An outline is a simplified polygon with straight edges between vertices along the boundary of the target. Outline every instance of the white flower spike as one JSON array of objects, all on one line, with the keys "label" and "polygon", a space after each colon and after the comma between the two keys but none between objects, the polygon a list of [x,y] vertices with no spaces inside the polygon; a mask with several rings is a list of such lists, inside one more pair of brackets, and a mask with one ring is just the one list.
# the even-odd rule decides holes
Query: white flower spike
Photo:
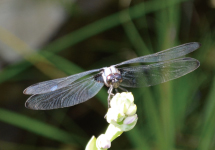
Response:
[{"label": "white flower spike", "polygon": [[[134,98],[131,92],[124,92],[122,93],[118,93],[114,96],[110,102],[110,107],[106,115],[106,119],[108,123],[110,123],[106,132],[104,133],[106,134],[101,134],[96,141],[96,149],[95,148],[91,149],[86,149],[89,150],[94,150],[100,149],[102,150],[110,148],[111,144],[112,141],[119,136],[124,132],[133,129],[137,122],[138,118],[136,113],[137,109],[137,107],[134,103]],[[90,140],[93,142],[87,145],[95,145],[95,140]]]},{"label": "white flower spike", "polygon": [[137,117],[136,113],[137,109],[137,107],[134,103],[134,98],[131,92],[125,92],[121,93],[117,93],[112,99],[110,103],[111,108],[109,108],[109,109],[106,116],[107,121],[117,127],[123,131],[127,131],[132,129],[136,123],[138,118]]}]

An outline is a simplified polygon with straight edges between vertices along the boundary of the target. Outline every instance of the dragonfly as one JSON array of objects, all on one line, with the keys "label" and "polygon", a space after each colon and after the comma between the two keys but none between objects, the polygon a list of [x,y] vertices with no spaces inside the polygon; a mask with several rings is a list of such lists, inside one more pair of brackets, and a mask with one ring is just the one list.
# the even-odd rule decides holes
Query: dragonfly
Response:
[{"label": "dragonfly", "polygon": [[[86,101],[90,99],[96,95],[101,89],[104,85],[109,88],[108,93],[108,104],[110,101],[112,95],[113,97],[113,89],[116,89],[116,93],[118,88],[125,91],[125,88],[134,88],[147,87],[155,85],[169,81],[178,78],[187,74],[195,70],[200,66],[200,62],[194,58],[186,57],[181,57],[194,51],[200,47],[200,43],[196,42],[191,42],[168,49],[152,54],[135,58],[113,65],[109,67],[104,67],[99,69],[95,69],[76,74],[70,76],[52,80],[37,83],[26,88],[23,93],[27,95],[31,95],[27,100],[25,104],[26,108],[37,110],[45,110],[61,108],[72,106]],[[151,64],[123,67],[119,67],[123,65],[134,64],[137,63],[139,64],[144,63],[149,63]]]}]

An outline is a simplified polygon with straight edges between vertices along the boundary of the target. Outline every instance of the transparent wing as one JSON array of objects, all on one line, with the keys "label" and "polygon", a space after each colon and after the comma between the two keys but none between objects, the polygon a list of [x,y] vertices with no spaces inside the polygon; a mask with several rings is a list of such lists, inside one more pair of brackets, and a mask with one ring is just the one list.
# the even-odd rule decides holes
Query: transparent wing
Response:
[{"label": "transparent wing", "polygon": [[80,73],[66,77],[57,79],[51,80],[46,81],[37,83],[26,88],[23,93],[29,95],[41,94],[53,91],[55,91],[61,88],[65,87],[78,79],[89,74],[100,71],[102,69],[93,69],[95,70],[91,70],[84,72]]},{"label": "transparent wing", "polygon": [[120,73],[121,72],[123,80],[120,86],[129,87],[146,87],[158,84],[172,80],[178,78],[191,72],[197,68],[199,67],[200,63],[198,60],[191,58],[181,58],[179,59],[172,60],[164,62],[163,62],[147,65],[138,66],[130,67],[119,68]]},{"label": "transparent wing", "polygon": [[26,101],[25,106],[28,108],[38,110],[46,110],[60,108],[72,106],[86,101],[88,100],[97,94],[103,86],[105,84],[100,82],[95,81],[93,76],[79,81],[75,81],[75,82],[71,84],[66,87],[59,89],[59,90],[43,94],[35,95],[33,95]]},{"label": "transparent wing", "polygon": [[158,62],[172,59],[183,56],[191,52],[192,52],[200,47],[200,43],[196,42],[190,42],[192,43],[188,43],[171,48],[160,52],[144,56],[139,57],[125,61],[121,63],[114,65],[117,66],[128,64],[135,63],[152,62]]}]

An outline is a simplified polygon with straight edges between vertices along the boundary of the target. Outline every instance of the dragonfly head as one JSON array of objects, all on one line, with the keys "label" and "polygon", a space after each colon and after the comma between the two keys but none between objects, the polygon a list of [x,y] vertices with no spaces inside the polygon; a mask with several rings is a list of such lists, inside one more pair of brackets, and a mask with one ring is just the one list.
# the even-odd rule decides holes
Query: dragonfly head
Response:
[{"label": "dragonfly head", "polygon": [[109,74],[107,77],[106,82],[107,80],[108,85],[113,85],[114,88],[118,88],[120,83],[122,82],[122,77],[120,73],[112,73],[114,74]]}]

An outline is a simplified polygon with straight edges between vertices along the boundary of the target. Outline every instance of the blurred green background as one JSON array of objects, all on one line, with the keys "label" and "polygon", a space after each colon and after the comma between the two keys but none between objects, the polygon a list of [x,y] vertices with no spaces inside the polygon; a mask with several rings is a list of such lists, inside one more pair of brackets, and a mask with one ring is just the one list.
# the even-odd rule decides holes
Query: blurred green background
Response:
[{"label": "blurred green background", "polygon": [[108,125],[103,117],[107,111],[107,88],[105,87],[92,99],[84,103],[72,107],[54,110],[44,111],[29,110],[23,106],[29,96],[23,95],[23,90],[34,83],[66,76],[88,70],[112,65],[135,57],[153,53],[185,43],[197,41],[202,44],[201,48],[188,55],[199,60],[202,64],[198,69],[187,75],[173,81],[147,88],[129,89],[133,94],[138,108],[138,121],[136,127],[132,130],[123,134],[112,143],[111,149],[165,150],[215,150],[215,41],[215,0],[135,0],[131,1],[127,0],[76,0],[63,0],[59,1],[47,0],[2,0],[0,4],[0,93],[0,150],[83,150],[92,135],[97,136],[104,132]]}]

